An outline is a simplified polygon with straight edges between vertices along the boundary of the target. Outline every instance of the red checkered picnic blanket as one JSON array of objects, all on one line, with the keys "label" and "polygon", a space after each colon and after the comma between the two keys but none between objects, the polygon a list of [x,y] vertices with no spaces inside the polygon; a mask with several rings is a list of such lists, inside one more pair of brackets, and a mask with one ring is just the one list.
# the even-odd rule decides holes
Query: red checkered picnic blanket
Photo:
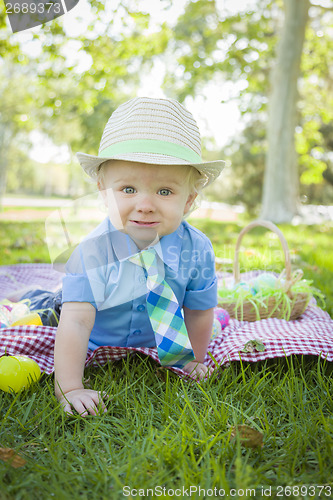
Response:
[{"label": "red checkered picnic blanket", "polygon": [[[231,320],[220,336],[210,342],[205,362],[208,366],[215,367],[225,365],[232,361],[244,361],[255,362],[261,360],[288,356],[293,354],[302,355],[315,355],[333,362],[333,322],[328,313],[311,303],[301,317],[294,321],[279,320],[274,318],[253,322]],[[0,330],[0,356],[5,354],[14,355],[27,355],[38,363],[42,371],[48,374],[53,373],[53,351],[56,328],[39,326],[17,326]],[[0,270],[0,300],[8,293],[16,288],[19,282],[20,286],[33,283],[49,289],[55,289],[61,282],[61,274],[52,270],[51,266],[35,264],[13,266],[3,266]],[[155,348],[131,348],[103,346],[93,351],[88,351],[86,365],[101,365],[114,360],[118,360],[133,353],[138,352],[149,356],[158,362],[157,352]],[[246,343],[257,340],[264,344],[265,350],[259,351],[254,347],[253,352],[246,352]],[[169,368],[180,376],[187,375],[179,368]],[[6,276],[7,284],[15,282],[15,286],[8,287],[2,283],[2,276]],[[43,274],[43,282],[39,277]]]}]

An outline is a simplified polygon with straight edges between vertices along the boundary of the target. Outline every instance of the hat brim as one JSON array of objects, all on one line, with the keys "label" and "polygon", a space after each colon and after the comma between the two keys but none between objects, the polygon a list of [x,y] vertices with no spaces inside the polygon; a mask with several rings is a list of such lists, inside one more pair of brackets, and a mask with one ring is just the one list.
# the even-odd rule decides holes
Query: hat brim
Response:
[{"label": "hat brim", "polygon": [[106,161],[111,160],[120,160],[141,163],[161,165],[187,165],[192,166],[198,170],[203,175],[207,178],[207,181],[205,187],[215,181],[221,173],[225,165],[225,161],[219,160],[207,162],[193,163],[174,157],[165,155],[148,153],[127,153],[110,157],[101,157],[79,152],[76,155],[83,170],[92,178],[96,180],[99,166]]}]

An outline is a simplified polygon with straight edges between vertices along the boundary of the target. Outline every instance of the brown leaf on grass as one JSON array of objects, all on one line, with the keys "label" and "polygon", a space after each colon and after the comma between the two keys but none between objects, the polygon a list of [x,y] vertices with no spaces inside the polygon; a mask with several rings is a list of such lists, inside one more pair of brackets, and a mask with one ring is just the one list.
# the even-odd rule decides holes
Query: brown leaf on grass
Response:
[{"label": "brown leaf on grass", "polygon": [[11,448],[0,448],[0,459],[4,461],[9,462],[12,467],[17,468],[22,467],[26,464],[26,460],[24,459]]},{"label": "brown leaf on grass", "polygon": [[156,374],[157,378],[159,378],[162,382],[166,382],[166,368],[164,367],[157,367],[156,370]]},{"label": "brown leaf on grass", "polygon": [[263,447],[263,434],[247,425],[239,425],[231,427],[231,438],[236,439],[237,436],[239,436],[239,439],[242,446],[249,448],[254,448]]}]

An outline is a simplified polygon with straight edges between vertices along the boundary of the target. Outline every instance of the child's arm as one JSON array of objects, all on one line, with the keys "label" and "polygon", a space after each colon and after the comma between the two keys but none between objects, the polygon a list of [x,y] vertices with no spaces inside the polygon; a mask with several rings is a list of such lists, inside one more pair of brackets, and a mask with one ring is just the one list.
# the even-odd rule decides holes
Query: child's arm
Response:
[{"label": "child's arm", "polygon": [[94,415],[97,413],[97,407],[101,400],[100,392],[84,389],[83,382],[83,375],[89,337],[95,320],[95,309],[90,303],[84,302],[67,302],[63,304],[58,328],[56,336],[54,357],[55,363],[55,393],[67,413],[72,413],[72,407],[79,413],[84,416],[90,413]]},{"label": "child's arm", "polygon": [[188,363],[184,368],[185,371],[194,375],[198,376],[199,379],[203,379],[209,371],[210,374],[212,370],[203,364],[212,332],[214,317],[214,307],[206,310],[192,310],[184,306],[183,308],[184,312],[184,318],[189,337],[191,342],[195,357],[195,361]]}]

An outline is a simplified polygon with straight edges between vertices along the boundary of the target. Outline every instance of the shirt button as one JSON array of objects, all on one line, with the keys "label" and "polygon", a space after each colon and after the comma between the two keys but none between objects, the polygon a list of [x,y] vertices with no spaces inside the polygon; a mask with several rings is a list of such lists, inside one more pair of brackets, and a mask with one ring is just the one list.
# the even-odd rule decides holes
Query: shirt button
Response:
[{"label": "shirt button", "polygon": [[137,306],[137,310],[141,312],[145,310],[145,305],[142,304]]},{"label": "shirt button", "polygon": [[137,335],[141,334],[141,330],[140,329],[138,330],[133,331],[133,335]]},{"label": "shirt button", "polygon": [[146,281],[145,275],[144,277],[143,275],[139,277],[139,282],[141,283],[145,283]]}]

